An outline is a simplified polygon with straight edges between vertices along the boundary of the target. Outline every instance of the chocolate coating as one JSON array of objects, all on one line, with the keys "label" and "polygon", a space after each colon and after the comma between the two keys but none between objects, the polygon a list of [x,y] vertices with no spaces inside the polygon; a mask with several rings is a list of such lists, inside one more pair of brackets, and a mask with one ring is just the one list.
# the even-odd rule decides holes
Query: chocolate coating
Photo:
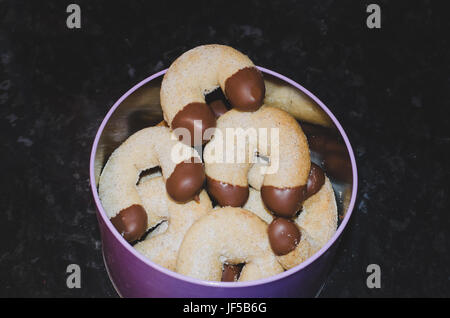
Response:
[{"label": "chocolate coating", "polygon": [[351,183],[353,175],[352,170],[351,162],[349,157],[347,153],[334,152],[330,152],[325,155],[323,161],[324,167],[328,174],[337,180],[342,182]]},{"label": "chocolate coating", "polygon": [[[186,140],[182,139],[182,135],[177,136],[185,143],[190,146],[198,146],[204,144],[207,140],[204,139],[204,133],[206,129],[211,128],[216,126],[216,121],[214,113],[208,105],[204,103],[199,103],[191,103],[187,105],[180,111],[176,114],[172,121],[171,126],[174,130],[178,128],[185,128],[189,131],[190,135],[190,139]],[[197,136],[198,140],[195,140],[195,136]]]},{"label": "chocolate coating", "polygon": [[129,242],[137,241],[145,232],[147,228],[147,224],[148,220],[146,210],[140,205],[134,205],[122,210],[114,217],[110,219],[112,223],[120,234]]},{"label": "chocolate coating", "polygon": [[288,218],[292,217],[302,208],[302,204],[306,197],[306,185],[302,186],[295,187],[289,188],[279,188],[272,186],[267,186],[265,185],[261,187],[261,196],[264,203],[268,209],[278,216]]},{"label": "chocolate coating", "polygon": [[243,266],[240,264],[235,265],[227,264],[223,264],[223,268],[221,280],[223,282],[234,282],[238,281],[241,271]]},{"label": "chocolate coating", "polygon": [[191,158],[188,162],[184,161],[176,165],[175,169],[170,176],[166,181],[166,189],[171,198],[179,202],[185,202],[194,199],[195,197],[201,190],[205,181],[205,174],[203,164],[199,162],[195,162],[194,158]]},{"label": "chocolate coating", "polygon": [[301,237],[301,233],[299,229],[296,224],[292,221],[284,218],[275,218],[271,223],[268,228],[268,236],[270,244],[274,253],[279,256],[287,254],[295,249],[300,241]]},{"label": "chocolate coating", "polygon": [[303,123],[302,128],[308,140],[308,143],[311,150],[323,155],[330,152],[336,152],[347,153],[347,149],[343,140],[337,135],[335,131],[320,126]]},{"label": "chocolate coating", "polygon": [[214,114],[216,118],[218,118],[222,115],[228,111],[228,109],[224,101],[219,99],[220,100],[215,100],[209,103],[209,105]]},{"label": "chocolate coating", "polygon": [[311,150],[323,155],[330,152],[338,152],[343,154],[347,153],[347,150],[345,144],[335,136],[321,135],[312,135],[308,137],[308,142]]},{"label": "chocolate coating", "polygon": [[308,198],[317,193],[322,187],[325,182],[325,176],[323,171],[319,166],[312,162],[311,163],[311,168],[307,182],[306,194],[306,198]]},{"label": "chocolate coating", "polygon": [[216,200],[219,205],[223,207],[225,206],[240,207],[244,205],[248,199],[249,195],[249,187],[236,186],[223,182],[216,180],[207,176],[207,190],[210,195]]},{"label": "chocolate coating", "polygon": [[233,107],[241,111],[257,111],[261,106],[265,96],[265,86],[261,72],[256,67],[247,67],[242,69],[241,69],[231,76],[225,81],[225,95]]},{"label": "chocolate coating", "polygon": [[314,134],[312,135],[307,136],[309,147],[311,150],[319,153],[323,153],[326,151],[324,150],[326,143],[327,145],[328,137],[325,135]]}]

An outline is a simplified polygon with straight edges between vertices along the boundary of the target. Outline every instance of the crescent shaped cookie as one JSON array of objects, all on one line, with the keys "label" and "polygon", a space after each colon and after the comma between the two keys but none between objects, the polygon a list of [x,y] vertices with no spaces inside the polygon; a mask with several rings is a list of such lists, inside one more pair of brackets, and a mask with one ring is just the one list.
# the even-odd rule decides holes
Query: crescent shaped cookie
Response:
[{"label": "crescent shaped cookie", "polygon": [[[302,210],[294,220],[301,233],[301,238],[296,247],[290,252],[284,255],[277,255],[279,261],[285,269],[289,269],[303,262],[321,249],[334,234],[337,227],[337,207],[334,192],[330,181],[327,177],[324,184],[319,191],[304,202]],[[251,188],[249,198],[243,208],[244,208],[254,213],[267,223],[270,224],[274,218],[270,211],[265,207],[258,190]]]},{"label": "crescent shaped cookie", "polygon": [[224,264],[244,264],[238,281],[254,280],[274,275],[283,271],[271,249],[267,235],[267,225],[254,214],[241,208],[227,207],[216,209],[193,224],[185,236],[180,248],[177,263],[177,272],[194,278],[212,281],[220,281]]},{"label": "crescent shaped cookie", "polygon": [[207,214],[212,208],[212,204],[205,190],[201,191],[197,201],[193,200],[186,203],[177,203],[167,194],[162,177],[155,177],[141,181],[138,187],[146,211],[150,211],[149,218],[153,224],[157,222],[160,225],[154,230],[142,241],[133,246],[133,247],[146,257],[156,263],[173,271],[176,269],[176,262],[180,245],[186,233],[193,223],[201,217]]},{"label": "crescent shaped cookie", "polygon": [[178,141],[166,127],[151,127],[140,130],[131,136],[114,151],[108,160],[101,174],[99,184],[99,196],[106,213],[118,231],[129,241],[135,241],[143,235],[148,225],[147,213],[143,207],[141,198],[137,190],[136,184],[142,171],[155,167],[160,166],[166,185],[167,192],[175,201],[184,202],[191,200],[201,191],[205,178],[203,165],[196,150]]},{"label": "crescent shaped cookie", "polygon": [[[206,130],[215,126],[216,122],[214,113],[205,102],[205,95],[220,86],[232,106],[242,111],[253,111],[258,109],[262,104],[265,92],[264,82],[261,73],[247,56],[233,48],[223,45],[212,44],[199,46],[184,53],[173,62],[164,76],[161,87],[160,98],[165,120],[176,133],[182,129],[187,130],[179,134],[183,136],[183,141],[190,145],[199,145],[210,139],[204,136]],[[190,138],[184,138],[188,132]]]}]

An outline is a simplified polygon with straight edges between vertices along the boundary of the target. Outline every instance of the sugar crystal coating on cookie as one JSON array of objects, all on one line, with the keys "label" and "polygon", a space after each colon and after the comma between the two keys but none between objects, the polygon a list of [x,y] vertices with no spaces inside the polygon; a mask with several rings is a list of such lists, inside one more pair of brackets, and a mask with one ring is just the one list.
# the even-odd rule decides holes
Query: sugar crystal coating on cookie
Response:
[{"label": "sugar crystal coating on cookie", "polygon": [[[196,47],[184,53],[173,62],[164,76],[161,86],[160,98],[165,120],[171,128],[185,128],[192,133],[204,133],[207,129],[215,126],[215,117],[211,107],[206,106],[205,95],[220,87],[225,94],[232,107],[244,111],[254,111],[262,106],[265,93],[265,84],[261,73],[247,56],[229,46],[212,44]],[[196,146],[205,143],[203,136],[195,141],[193,137],[184,139],[185,143]],[[225,110],[221,105],[215,105],[220,107],[220,114]],[[194,121],[202,121],[202,123],[195,125]]]}]

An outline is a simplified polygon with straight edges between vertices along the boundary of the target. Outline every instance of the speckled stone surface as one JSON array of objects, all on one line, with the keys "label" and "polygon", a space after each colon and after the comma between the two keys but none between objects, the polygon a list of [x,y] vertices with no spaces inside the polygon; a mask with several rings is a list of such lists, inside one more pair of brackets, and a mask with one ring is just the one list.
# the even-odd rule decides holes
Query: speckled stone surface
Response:
[{"label": "speckled stone surface", "polygon": [[[365,25],[367,1],[240,1],[233,9],[228,1],[185,1],[182,7],[169,2],[157,6],[150,1],[123,1],[113,5],[111,1],[76,1],[82,8],[82,29],[70,30],[65,26],[67,1],[0,1],[0,139],[2,154],[0,232],[0,296],[116,297],[102,261],[100,236],[89,186],[88,163],[91,146],[98,126],[109,108],[127,89],[146,77],[169,66],[176,56],[199,44],[218,43],[231,45],[248,54],[256,64],[272,69],[297,81],[317,95],[335,114],[345,128],[356,152],[360,186],[354,214],[344,236],[332,270],[320,296],[329,297],[450,296],[450,189],[448,183],[450,172],[450,121],[449,117],[450,87],[449,19],[444,8],[431,1],[376,1],[382,8],[382,30],[369,30]],[[80,264],[82,274],[82,289],[66,288],[66,266],[72,263]],[[381,289],[366,288],[366,266],[372,263],[381,265]]]}]

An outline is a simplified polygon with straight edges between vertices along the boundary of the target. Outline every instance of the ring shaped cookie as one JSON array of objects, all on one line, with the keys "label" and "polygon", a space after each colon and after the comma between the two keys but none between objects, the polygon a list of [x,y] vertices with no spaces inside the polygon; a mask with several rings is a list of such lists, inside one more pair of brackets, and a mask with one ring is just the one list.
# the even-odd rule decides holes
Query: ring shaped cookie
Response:
[{"label": "ring shaped cookie", "polygon": [[101,174],[99,184],[99,196],[106,213],[116,228],[124,237],[128,241],[138,240],[144,233],[147,228],[148,222],[147,214],[144,208],[136,186],[142,171],[155,167],[160,165],[168,194],[176,201],[183,202],[190,200],[199,193],[204,183],[205,177],[203,165],[197,152],[192,148],[181,143],[175,138],[167,127],[151,127],[140,130],[131,136],[114,151],[108,160]]},{"label": "ring shaped cookie", "polygon": [[[274,218],[262,201],[260,193],[257,189],[258,184],[252,184],[250,179],[250,184],[256,188],[250,188],[249,198],[244,207],[246,209],[254,213],[267,223],[269,224],[268,233],[271,246],[279,261],[285,269],[289,269],[301,263],[310,257],[326,244],[336,231],[337,225],[337,207],[334,192],[331,183],[325,175],[323,180],[313,180],[317,178],[317,172],[312,170],[321,169],[313,163],[308,184],[315,183],[315,188],[313,194],[304,201],[302,211],[292,221],[282,218]],[[299,231],[299,236],[295,237],[295,231]]]},{"label": "ring shaped cookie", "polygon": [[160,98],[165,120],[174,131],[178,128],[185,128],[190,134],[191,140],[182,140],[189,145],[199,145],[210,139],[204,134],[206,129],[215,127],[216,121],[213,111],[205,102],[205,95],[218,87],[222,89],[233,108],[243,111],[256,111],[262,104],[265,93],[265,87],[261,73],[247,56],[231,47],[222,45],[203,45],[190,50],[184,53],[173,62],[164,76],[161,86]]},{"label": "ring shaped cookie", "polygon": [[185,234],[190,227],[196,220],[205,215],[212,209],[212,204],[205,190],[201,191],[197,201],[192,200],[186,203],[178,203],[171,199],[167,193],[162,177],[157,177],[146,180],[141,180],[138,187],[145,209],[156,215],[151,219],[158,220],[159,226],[155,229],[142,241],[133,246],[133,247],[146,257],[156,263],[173,271],[175,270],[178,251]]},{"label": "ring shaped cookie", "polygon": [[[205,170],[207,177],[207,191],[222,206],[243,206],[247,200],[249,191],[248,186],[248,173],[252,164],[251,159],[253,152],[270,159],[271,172],[264,175],[261,188],[262,199],[265,204],[274,214],[285,217],[292,217],[301,207],[306,195],[306,185],[310,169],[310,156],[307,140],[299,124],[294,118],[284,111],[276,108],[264,106],[258,110],[250,113],[240,112],[233,109],[219,117],[213,139],[205,147],[204,154]],[[230,158],[235,161],[230,163]]]},{"label": "ring shaped cookie", "polygon": [[283,271],[270,247],[267,234],[267,224],[254,214],[241,208],[226,207],[213,210],[193,224],[186,234],[179,250],[177,262],[177,273],[204,280],[220,281],[222,277],[222,269],[224,264],[244,264],[238,281],[254,280],[271,276]]}]

